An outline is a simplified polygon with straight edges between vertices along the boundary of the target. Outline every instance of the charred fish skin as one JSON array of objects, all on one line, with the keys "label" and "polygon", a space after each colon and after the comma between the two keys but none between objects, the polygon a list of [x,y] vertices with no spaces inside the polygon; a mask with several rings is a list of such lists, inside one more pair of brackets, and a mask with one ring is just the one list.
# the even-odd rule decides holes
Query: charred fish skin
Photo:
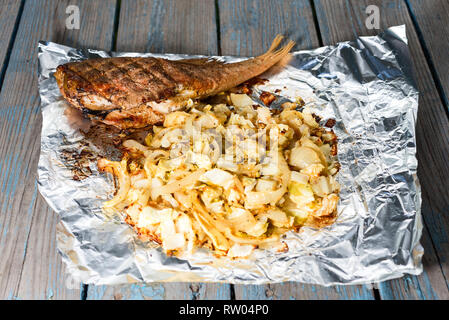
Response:
[{"label": "charred fish skin", "polygon": [[235,63],[225,63],[209,59],[170,60],[159,58],[145,57],[122,57],[89,59],[82,61],[68,63],[58,66],[54,75],[63,97],[73,106],[103,122],[123,129],[144,127],[162,122],[165,114],[183,108],[189,99],[199,99],[228,90],[246,81],[263,73],[289,56],[289,52],[295,43],[291,41],[283,48],[276,50],[282,40],[282,36],[278,35],[267,52],[257,57]]}]

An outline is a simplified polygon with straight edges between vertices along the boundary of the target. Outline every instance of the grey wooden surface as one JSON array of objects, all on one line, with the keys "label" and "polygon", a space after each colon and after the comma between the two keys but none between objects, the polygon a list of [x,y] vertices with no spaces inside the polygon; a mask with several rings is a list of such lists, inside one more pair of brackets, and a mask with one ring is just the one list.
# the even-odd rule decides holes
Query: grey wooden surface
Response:
[{"label": "grey wooden surface", "polygon": [[[0,262],[0,298],[5,299],[282,299],[448,299],[449,253],[449,120],[447,110],[448,84],[448,2],[444,0],[237,0],[176,0],[89,0],[25,0],[19,1],[3,0],[0,7],[0,248],[2,255]],[[254,286],[205,283],[160,283],[141,285],[103,286],[73,286],[55,247],[55,228],[58,221],[57,215],[49,208],[37,190],[36,169],[39,152],[41,121],[36,79],[37,69],[37,40],[49,40],[73,46],[122,51],[151,52],[166,52],[215,55],[254,55],[263,52],[277,33],[283,33],[297,42],[296,49],[312,48],[352,39],[358,35],[374,35],[380,30],[368,30],[365,25],[366,5],[375,4],[380,8],[381,29],[394,25],[406,24],[418,87],[421,93],[417,127],[419,174],[423,192],[423,217],[425,223],[422,242],[425,249],[423,274],[385,282],[376,286],[344,286],[324,287],[294,283]],[[81,25],[79,30],[68,30],[65,26],[66,8],[70,3],[80,7]]]}]

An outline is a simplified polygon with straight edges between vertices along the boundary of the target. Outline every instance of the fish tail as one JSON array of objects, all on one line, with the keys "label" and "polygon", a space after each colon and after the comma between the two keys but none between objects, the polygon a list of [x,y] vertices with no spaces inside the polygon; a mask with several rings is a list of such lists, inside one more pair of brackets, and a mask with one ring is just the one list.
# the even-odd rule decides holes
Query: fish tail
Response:
[{"label": "fish tail", "polygon": [[274,39],[270,47],[267,51],[267,52],[258,57],[260,60],[265,61],[269,60],[278,62],[288,55],[289,51],[294,47],[295,43],[294,41],[290,41],[283,47],[277,50],[276,49],[280,44],[283,38],[283,36],[279,34],[274,38]]},{"label": "fish tail", "polygon": [[[216,66],[212,64],[204,64],[207,68],[208,77],[214,78],[214,85],[202,92],[202,95],[206,96],[215,94],[219,92],[228,90],[256,76],[258,76],[274,66],[285,66],[291,58],[289,51],[294,47],[295,43],[294,41],[289,41],[284,47],[278,48],[283,39],[283,35],[277,35],[274,39],[269,49],[264,54],[250,59],[235,63],[223,64],[220,72],[216,72]],[[211,72],[212,69],[215,72]]]},{"label": "fish tail", "polygon": [[284,37],[283,35],[279,34],[273,39],[271,46],[270,47],[264,55],[261,56],[267,55],[273,52],[279,45]]}]

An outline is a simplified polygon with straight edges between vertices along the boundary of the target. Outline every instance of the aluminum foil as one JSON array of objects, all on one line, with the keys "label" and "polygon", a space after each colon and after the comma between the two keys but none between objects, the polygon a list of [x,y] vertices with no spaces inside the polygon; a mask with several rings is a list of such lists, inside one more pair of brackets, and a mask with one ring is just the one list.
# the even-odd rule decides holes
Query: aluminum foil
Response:
[{"label": "aluminum foil", "polygon": [[[339,139],[338,154],[341,167],[338,179],[342,187],[336,223],[321,230],[303,228],[300,233],[287,232],[288,252],[279,253],[274,250],[256,250],[249,259],[237,260],[216,258],[203,248],[186,259],[167,256],[157,246],[139,241],[134,231],[119,217],[105,217],[101,211],[102,202],[111,197],[114,191],[111,179],[97,171],[96,159],[102,152],[101,144],[107,142],[108,137],[85,137],[78,128],[86,123],[70,116],[70,109],[62,98],[53,76],[56,66],[67,62],[94,57],[127,56],[152,56],[176,59],[200,57],[180,54],[121,53],[76,49],[50,42],[40,42],[39,47],[39,87],[43,118],[40,158],[38,168],[39,190],[51,207],[62,218],[57,230],[58,249],[73,278],[87,284],[114,284],[161,281],[195,281],[257,284],[290,281],[327,285],[372,283],[421,272],[423,249],[419,242],[422,230],[420,189],[417,176],[415,129],[418,104],[418,93],[413,80],[405,26],[395,26],[377,36],[361,37],[351,42],[343,42],[336,45],[295,52],[291,63],[279,73],[263,75],[270,80],[254,91],[257,99],[257,92],[281,90],[276,101],[269,107],[276,107],[286,100],[301,96],[308,106],[325,121],[330,118],[336,119],[335,131]],[[233,57],[215,57],[228,63],[244,59]],[[83,172],[73,172],[81,165]]]}]

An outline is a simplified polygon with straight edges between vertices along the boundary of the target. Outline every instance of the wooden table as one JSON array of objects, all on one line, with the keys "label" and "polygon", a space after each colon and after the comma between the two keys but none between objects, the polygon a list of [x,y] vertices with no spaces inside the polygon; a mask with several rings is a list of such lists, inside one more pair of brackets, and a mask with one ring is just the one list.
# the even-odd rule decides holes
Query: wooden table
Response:
[{"label": "wooden table", "polygon": [[[0,291],[0,298],[5,299],[449,299],[449,125],[448,108],[449,86],[449,0],[193,0],[59,0],[0,0]],[[121,51],[164,52],[216,55],[255,55],[263,52],[276,34],[282,33],[297,41],[296,49],[312,48],[352,39],[358,35],[376,35],[380,30],[369,30],[365,24],[367,5],[376,4],[380,10],[380,29],[405,23],[420,92],[420,99],[416,133],[418,146],[419,176],[422,187],[424,228],[422,242],[425,249],[423,273],[419,276],[409,276],[372,286],[367,285],[324,287],[291,282],[271,285],[242,285],[191,283],[159,283],[144,285],[101,286],[73,285],[55,248],[55,228],[59,218],[48,206],[37,190],[36,171],[40,145],[41,116],[37,86],[37,41],[48,40],[73,46]],[[80,30],[66,28],[67,5],[78,5],[80,12]]]}]

